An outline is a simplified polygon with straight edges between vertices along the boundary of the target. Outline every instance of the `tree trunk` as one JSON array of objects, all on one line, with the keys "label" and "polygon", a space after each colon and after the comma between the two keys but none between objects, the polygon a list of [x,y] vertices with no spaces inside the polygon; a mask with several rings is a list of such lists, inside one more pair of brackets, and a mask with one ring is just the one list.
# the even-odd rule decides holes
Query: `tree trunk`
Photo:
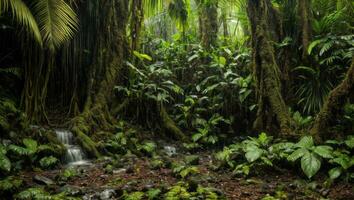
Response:
[{"label": "tree trunk", "polygon": [[299,0],[298,7],[299,18],[300,24],[301,36],[302,46],[303,50],[302,51],[302,58],[305,59],[306,59],[308,55],[307,52],[308,47],[312,37],[311,20],[310,22],[311,12],[310,13],[311,5],[311,1],[307,0]]},{"label": "tree trunk", "polygon": [[335,88],[330,92],[328,97],[325,103],[317,117],[311,132],[319,141],[330,138],[329,132],[329,128],[334,124],[335,119],[337,119],[337,115],[341,113],[343,107],[348,101],[354,93],[354,57],[353,57],[351,66],[347,72],[345,79]]},{"label": "tree trunk", "polygon": [[200,3],[201,15],[200,21],[201,25],[201,38],[202,44],[204,48],[209,49],[214,46],[216,46],[217,37],[218,31],[218,12],[217,8],[219,3],[215,0],[211,0],[209,1]]},{"label": "tree trunk", "polygon": [[144,18],[143,0],[132,0],[131,3],[131,12],[130,27],[131,49],[132,51],[137,50],[140,48],[140,44],[139,44],[141,32],[142,25]]},{"label": "tree trunk", "polygon": [[253,64],[254,68],[253,71],[256,82],[256,86],[258,102],[257,120],[254,123],[254,128],[258,131],[272,131],[275,124],[284,136],[288,135],[292,133],[292,121],[287,107],[283,99],[281,91],[281,78],[280,70],[275,59],[275,51],[272,42],[279,41],[280,33],[279,26],[275,11],[272,6],[270,0],[248,0],[248,14],[251,24],[252,43],[253,55]]},{"label": "tree trunk", "polygon": [[105,1],[99,1],[97,8],[97,12],[101,14],[96,23],[96,39],[94,49],[94,60],[89,70],[87,88],[87,95],[84,107],[82,113],[73,119],[72,124],[72,131],[77,137],[79,141],[91,155],[100,156],[93,141],[87,135],[99,130],[110,131],[113,127],[114,119],[111,115],[110,111],[110,107],[113,95],[113,88],[122,72],[123,60],[126,48],[126,25],[128,13],[128,3],[124,0],[107,0]]}]

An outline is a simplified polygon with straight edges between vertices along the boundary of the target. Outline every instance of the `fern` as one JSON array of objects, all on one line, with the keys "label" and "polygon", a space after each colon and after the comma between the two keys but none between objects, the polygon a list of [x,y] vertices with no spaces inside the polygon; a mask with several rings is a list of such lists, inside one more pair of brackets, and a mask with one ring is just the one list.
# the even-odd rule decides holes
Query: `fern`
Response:
[{"label": "fern", "polygon": [[23,182],[22,180],[17,178],[13,176],[9,176],[2,180],[0,180],[0,191],[12,191],[16,190],[21,186]]},{"label": "fern", "polygon": [[45,168],[49,168],[53,166],[58,163],[59,160],[56,158],[52,156],[48,156],[50,157],[45,157],[40,160],[39,162],[41,167]]},{"label": "fern", "polygon": [[5,154],[6,153],[6,149],[5,151],[2,145],[0,145],[0,169],[6,172],[10,172],[11,168],[11,162]]}]

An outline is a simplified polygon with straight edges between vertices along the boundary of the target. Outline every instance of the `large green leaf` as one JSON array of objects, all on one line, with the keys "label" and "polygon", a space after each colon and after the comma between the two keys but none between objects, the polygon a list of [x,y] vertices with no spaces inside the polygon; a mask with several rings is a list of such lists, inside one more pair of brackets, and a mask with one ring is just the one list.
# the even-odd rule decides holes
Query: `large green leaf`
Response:
[{"label": "large green leaf", "polygon": [[41,44],[42,44],[42,38],[36,21],[31,12],[29,8],[24,2],[23,0],[1,0],[0,3],[0,16],[1,16],[6,12],[10,12],[19,24],[25,27],[26,30]]},{"label": "large green leaf", "polygon": [[19,155],[28,155],[32,153],[29,149],[19,146],[15,145],[9,145],[8,149],[14,152]]},{"label": "large green leaf", "polygon": [[0,168],[1,170],[9,172],[11,169],[11,163],[9,159],[8,159],[6,155],[2,154],[0,154]]},{"label": "large green leaf", "polygon": [[330,179],[331,179],[333,180],[338,178],[342,173],[342,169],[339,167],[337,167],[332,169],[328,172]]},{"label": "large green leaf", "polygon": [[321,162],[317,157],[315,154],[311,153],[306,153],[301,159],[301,167],[303,171],[306,175],[309,178],[313,177],[319,170],[321,166]]},{"label": "large green leaf", "polygon": [[314,144],[312,136],[305,136],[295,145],[302,148],[309,148],[313,146],[314,146]]},{"label": "large green leaf", "polygon": [[31,153],[32,154],[37,152],[38,145],[37,141],[33,140],[34,139],[25,138],[24,140],[23,138],[23,143],[26,147]]},{"label": "large green leaf", "polygon": [[259,148],[258,147],[253,145],[248,145],[250,146],[246,147],[246,152],[245,156],[248,162],[253,162],[260,158],[262,156],[263,152],[263,150]]},{"label": "large green leaf", "polygon": [[333,158],[332,152],[333,150],[333,148],[329,146],[316,146],[314,150],[315,153],[324,158]]},{"label": "large green leaf", "polygon": [[354,136],[349,136],[347,140],[345,140],[345,144],[350,148],[354,148]]},{"label": "large green leaf", "polygon": [[38,23],[40,30],[44,43],[49,49],[53,51],[64,43],[70,40],[73,36],[78,27],[78,21],[77,17],[75,13],[69,5],[63,0],[34,0],[33,3],[34,15]]},{"label": "large green leaf", "polygon": [[308,150],[304,148],[299,148],[301,149],[298,149],[288,156],[287,160],[288,158],[288,160],[293,162],[302,157],[306,154],[310,153],[309,152]]}]

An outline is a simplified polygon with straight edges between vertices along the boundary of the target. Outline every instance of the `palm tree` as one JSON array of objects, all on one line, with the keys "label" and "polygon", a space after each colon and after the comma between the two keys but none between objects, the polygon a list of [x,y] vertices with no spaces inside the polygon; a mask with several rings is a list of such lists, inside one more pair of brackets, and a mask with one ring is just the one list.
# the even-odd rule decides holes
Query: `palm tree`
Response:
[{"label": "palm tree", "polygon": [[[73,36],[78,27],[78,20],[76,15],[72,8],[63,0],[0,0],[0,16],[3,16],[7,19],[13,20],[19,25],[25,29],[25,34],[20,34],[19,37],[22,42],[22,47],[24,75],[25,82],[23,90],[21,103],[30,121],[35,122],[46,121],[45,106],[47,91],[47,86],[51,72],[54,67],[55,53],[59,47],[70,40]],[[27,40],[28,35],[35,40]]]},{"label": "palm tree", "polygon": [[12,15],[18,24],[25,28],[29,34],[33,36],[40,45],[44,44],[44,47],[54,50],[64,43],[71,39],[78,27],[78,22],[76,14],[68,4],[63,0],[34,0],[29,7],[28,5],[29,1],[23,0],[0,0],[0,15]]}]

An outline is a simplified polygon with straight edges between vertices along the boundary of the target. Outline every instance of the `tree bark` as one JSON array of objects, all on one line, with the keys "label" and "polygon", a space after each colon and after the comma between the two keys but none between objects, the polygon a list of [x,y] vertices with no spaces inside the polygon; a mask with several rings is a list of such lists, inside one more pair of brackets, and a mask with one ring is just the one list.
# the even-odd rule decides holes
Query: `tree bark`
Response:
[{"label": "tree bark", "polygon": [[131,49],[132,51],[137,50],[140,48],[140,44],[139,44],[141,32],[142,25],[144,18],[143,0],[132,0],[131,3],[131,12],[130,27]]},{"label": "tree bark", "polygon": [[258,131],[272,131],[275,124],[280,130],[282,135],[286,136],[292,134],[292,122],[289,111],[282,96],[281,89],[281,72],[275,59],[275,51],[273,45],[274,41],[279,41],[280,34],[279,25],[277,22],[277,18],[276,13],[272,6],[270,0],[248,0],[248,14],[251,24],[252,43],[253,55],[253,71],[256,82],[256,86],[258,102],[257,118],[254,123],[254,129]]},{"label": "tree bark", "polygon": [[344,81],[335,88],[330,92],[328,97],[324,105],[321,110],[316,119],[313,127],[311,131],[312,135],[319,141],[330,138],[329,132],[329,128],[333,125],[337,115],[341,114],[342,109],[344,105],[348,102],[348,99],[350,99],[354,93],[354,57],[353,57],[351,66],[347,72]]},{"label": "tree bark", "polygon": [[312,32],[311,23],[310,18],[311,20],[311,11],[310,13],[311,5],[311,1],[307,0],[299,0],[298,7],[299,18],[300,24],[301,36],[302,46],[303,47],[302,54],[302,58],[305,59],[306,59],[308,55],[307,52],[308,47],[312,37]]},{"label": "tree bark", "polygon": [[108,0],[104,1],[99,1],[97,8],[97,12],[101,14],[96,23],[96,39],[94,48],[94,60],[90,68],[89,68],[87,88],[87,95],[83,110],[81,114],[73,119],[71,129],[81,143],[90,154],[95,156],[99,156],[99,154],[94,143],[91,138],[86,136],[98,130],[102,130],[107,131],[112,130],[114,121],[115,121],[110,112],[110,107],[113,95],[113,88],[122,72],[123,68],[123,59],[126,51],[126,25],[128,13],[128,3],[124,0]]},{"label": "tree bark", "polygon": [[209,50],[211,47],[216,46],[217,37],[218,31],[218,11],[217,9],[218,5],[218,1],[216,0],[210,0],[206,2],[202,1],[199,1],[200,10],[199,14],[201,15],[199,19],[199,23],[201,34],[200,32],[201,38],[201,40],[203,47]]}]

